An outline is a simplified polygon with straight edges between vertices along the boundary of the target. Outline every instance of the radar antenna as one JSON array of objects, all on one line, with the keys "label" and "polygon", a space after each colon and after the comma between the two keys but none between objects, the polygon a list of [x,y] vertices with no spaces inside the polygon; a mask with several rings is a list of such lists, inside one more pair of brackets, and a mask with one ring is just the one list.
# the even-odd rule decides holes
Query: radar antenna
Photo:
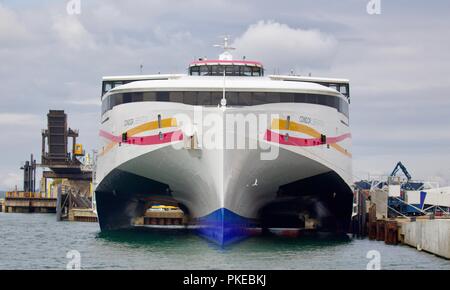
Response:
[{"label": "radar antenna", "polygon": [[219,47],[223,49],[224,51],[219,57],[220,60],[233,60],[233,58],[231,52],[231,51],[237,49],[235,48],[230,46],[229,43],[229,42],[231,38],[229,35],[225,35],[227,36],[223,36],[223,44],[218,44],[213,46],[215,47]]}]

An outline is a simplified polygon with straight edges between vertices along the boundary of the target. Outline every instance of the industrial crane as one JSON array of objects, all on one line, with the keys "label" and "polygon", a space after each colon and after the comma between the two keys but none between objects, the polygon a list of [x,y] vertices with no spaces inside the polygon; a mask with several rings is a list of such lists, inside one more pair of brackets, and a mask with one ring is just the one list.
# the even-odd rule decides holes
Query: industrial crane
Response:
[{"label": "industrial crane", "polygon": [[[417,207],[410,204],[405,200],[404,193],[397,197],[395,196],[388,196],[388,205],[390,209],[394,209],[394,211],[398,214],[409,216],[422,215],[424,214],[422,207]],[[401,169],[407,179],[407,182],[400,185],[402,190],[413,190],[418,191],[423,185],[424,183],[412,182],[412,177],[406,168],[402,163],[403,162],[398,162],[396,166],[392,172],[390,176],[392,177],[396,176],[397,172]]]},{"label": "industrial crane", "polygon": [[405,166],[401,163],[403,162],[398,162],[396,166],[390,176],[392,177],[396,176],[397,172],[401,169],[404,174],[407,178],[408,181],[411,181],[412,178]]}]

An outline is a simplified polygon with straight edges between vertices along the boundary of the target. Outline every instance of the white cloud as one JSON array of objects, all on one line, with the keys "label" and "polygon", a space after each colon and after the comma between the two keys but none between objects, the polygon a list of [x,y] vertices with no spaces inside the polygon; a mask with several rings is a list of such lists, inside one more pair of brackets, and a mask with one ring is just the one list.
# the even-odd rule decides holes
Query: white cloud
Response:
[{"label": "white cloud", "polygon": [[18,174],[16,173],[7,173],[1,175],[0,184],[0,189],[5,190],[15,190],[16,185],[19,189],[20,189],[23,178]]},{"label": "white cloud", "polygon": [[25,26],[19,19],[19,18],[15,12],[5,7],[0,3],[0,41],[2,45],[7,44],[10,42],[24,39],[29,36]]},{"label": "white cloud", "polygon": [[32,126],[40,123],[40,117],[36,115],[30,114],[25,114],[5,113],[0,113],[0,125],[4,125],[25,126]]},{"label": "white cloud", "polygon": [[323,33],[318,30],[306,30],[299,28],[292,28],[285,24],[271,21],[261,21],[256,24],[250,26],[241,37],[237,38],[233,44],[237,49],[238,53],[248,58],[262,61],[272,68],[297,69],[311,68],[329,66],[337,49],[337,41],[331,36]]},{"label": "white cloud", "polygon": [[83,106],[98,106],[98,108],[101,104],[101,102],[99,98],[91,98],[89,99],[85,99],[73,100],[66,102],[69,104]]},{"label": "white cloud", "polygon": [[94,39],[94,38],[86,29],[80,21],[79,18],[67,15],[68,16],[58,16],[54,18],[53,27],[52,27],[61,41],[70,48],[78,50],[84,48],[93,49],[97,48]]}]

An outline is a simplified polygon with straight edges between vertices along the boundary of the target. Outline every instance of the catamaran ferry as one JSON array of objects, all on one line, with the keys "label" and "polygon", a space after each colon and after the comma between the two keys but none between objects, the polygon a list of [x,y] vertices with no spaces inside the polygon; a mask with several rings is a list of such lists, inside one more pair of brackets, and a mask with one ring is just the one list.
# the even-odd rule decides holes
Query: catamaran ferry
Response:
[{"label": "catamaran ferry", "polygon": [[201,234],[219,244],[226,244],[244,236],[250,227],[277,228],[290,227],[322,231],[347,232],[353,207],[351,137],[349,115],[350,89],[348,80],[287,75],[266,75],[262,62],[245,60],[234,60],[226,38],[223,52],[217,60],[201,59],[190,63],[187,74],[167,74],[103,77],[101,126],[100,135],[102,146],[97,158],[95,200],[101,230],[108,230],[130,227],[136,217],[143,216],[151,204],[177,204],[189,217],[191,223],[197,225]]}]

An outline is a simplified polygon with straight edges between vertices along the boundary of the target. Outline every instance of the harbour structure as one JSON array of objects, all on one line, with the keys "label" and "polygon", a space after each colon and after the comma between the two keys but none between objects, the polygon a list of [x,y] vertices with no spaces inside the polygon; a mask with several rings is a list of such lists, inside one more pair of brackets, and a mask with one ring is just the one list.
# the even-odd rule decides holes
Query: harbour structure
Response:
[{"label": "harbour structure", "polygon": [[101,230],[109,230],[130,227],[136,217],[143,215],[152,203],[167,200],[178,205],[200,229],[200,234],[221,245],[240,239],[246,235],[246,229],[254,227],[292,227],[303,228],[312,222],[317,230],[340,232],[346,232],[349,228],[353,205],[351,137],[349,112],[350,98],[349,80],[288,75],[266,75],[263,64],[257,61],[234,59],[231,54],[232,49],[225,38],[224,52],[218,59],[212,60],[202,58],[190,63],[187,74],[168,74],[104,77],[102,87],[102,108],[100,137],[102,144],[97,160],[95,202]]},{"label": "harbour structure", "polygon": [[358,236],[368,236],[370,240],[384,241],[387,244],[393,245],[402,244],[413,247],[420,251],[424,251],[450,260],[450,215],[445,214],[437,216],[431,213],[429,213],[419,216],[405,216],[400,215],[387,217],[385,215],[387,211],[385,207],[387,201],[386,197],[386,192],[378,189],[371,193],[371,198],[369,202],[369,210],[367,224],[364,228],[367,232],[358,233]]},{"label": "harbour structure", "polygon": [[[357,201],[357,212],[353,220],[353,232],[356,236],[363,237],[367,236],[372,240],[383,241],[390,245],[403,244],[408,245],[444,258],[450,259],[450,187],[441,187],[435,182],[414,180],[402,162],[399,162],[389,176],[376,176],[371,179],[355,182]],[[396,175],[399,170],[403,171],[404,177]]]},{"label": "harbour structure", "polygon": [[56,198],[49,197],[39,192],[36,192],[36,172],[37,164],[32,154],[30,161],[26,161],[21,168],[23,171],[24,176],[23,183],[23,191],[6,192],[2,207],[4,213],[51,213],[56,211]]},{"label": "harbour structure", "polygon": [[[82,145],[77,143],[79,132],[68,127],[67,114],[61,110],[50,110],[47,116],[47,129],[42,131],[42,150],[40,167],[50,170],[44,170],[43,175],[44,180],[51,179],[62,179],[77,180],[81,182],[88,183],[92,181],[92,169],[84,170],[83,163],[79,160],[86,155]],[[72,146],[69,151],[69,139],[72,138]]]},{"label": "harbour structure", "polygon": [[3,203],[3,209],[5,213],[55,213],[56,209],[56,199],[52,198],[49,198],[42,194],[37,192],[19,192],[16,191],[12,192],[7,192],[5,199]]},{"label": "harbour structure", "polygon": [[[5,198],[3,209],[8,212],[30,213],[28,212],[57,213],[60,218],[61,209],[66,205],[70,208],[75,206],[88,209],[92,207],[91,199],[92,193],[92,163],[88,155],[86,155],[82,145],[77,143],[78,131],[68,127],[67,116],[63,110],[50,110],[47,116],[47,128],[42,131],[42,151],[41,162],[39,165],[31,154],[31,161],[25,162],[21,169],[23,170],[24,178],[23,190],[19,191],[7,192]],[[44,169],[39,193],[36,187],[36,171],[38,167]],[[72,138],[72,147],[69,151],[69,139]],[[47,181],[48,179],[52,180],[51,185]]]},{"label": "harbour structure", "polygon": [[[450,215],[450,187],[440,187],[439,183],[431,181],[414,180],[409,172],[402,162],[398,162],[392,173],[388,176],[373,176],[368,180],[359,181],[355,183],[356,188],[361,190],[366,191],[366,196],[373,196],[372,192],[384,193],[387,200],[385,205],[386,209],[386,213],[385,217],[412,216],[421,216],[430,214],[434,214],[435,216]],[[400,169],[405,176],[398,176],[397,173]]]},{"label": "harbour structure", "polygon": [[[58,187],[56,207],[57,220],[86,221],[96,221],[95,213],[92,210],[92,190],[93,168],[93,161],[85,151],[82,144],[76,143],[79,136],[79,131],[72,129],[68,126],[68,121],[67,114],[61,110],[50,110],[47,116],[47,129],[42,131],[42,159],[40,167],[48,169],[43,171],[44,186],[47,187],[47,180],[49,179],[61,181]],[[71,138],[72,144],[68,143]]]}]

